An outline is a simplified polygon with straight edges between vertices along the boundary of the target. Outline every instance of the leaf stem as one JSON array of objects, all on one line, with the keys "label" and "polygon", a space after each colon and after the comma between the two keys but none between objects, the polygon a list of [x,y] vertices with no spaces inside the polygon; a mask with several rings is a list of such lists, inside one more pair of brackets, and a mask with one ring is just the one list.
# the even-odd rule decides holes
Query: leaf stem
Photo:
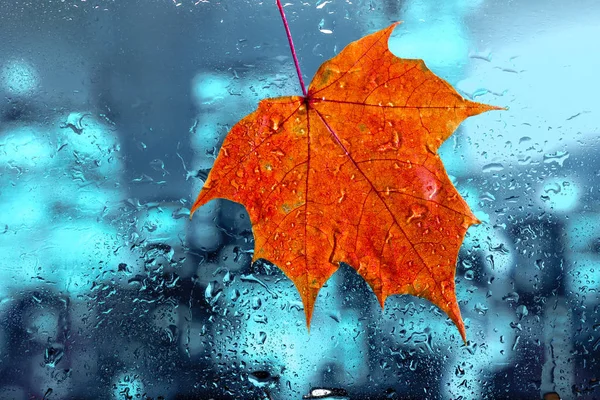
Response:
[{"label": "leaf stem", "polygon": [[300,85],[302,90],[303,95],[306,97],[307,93],[305,85],[303,79],[295,49],[292,38],[288,23],[280,0],[276,0],[277,5],[279,9],[282,19],[286,32],[290,48],[293,58]]}]

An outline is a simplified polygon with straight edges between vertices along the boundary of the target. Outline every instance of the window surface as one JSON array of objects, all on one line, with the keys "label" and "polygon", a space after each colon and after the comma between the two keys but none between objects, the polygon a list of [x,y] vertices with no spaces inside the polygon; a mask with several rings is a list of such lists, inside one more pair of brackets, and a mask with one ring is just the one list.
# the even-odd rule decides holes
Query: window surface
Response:
[{"label": "window surface", "polygon": [[466,98],[508,108],[467,119],[439,150],[449,175],[482,224],[469,228],[456,265],[456,290],[467,333],[467,345],[446,315],[426,300],[410,296],[391,296],[382,310],[368,285],[349,265],[342,265],[319,293],[309,334],[298,292],[280,269],[266,260],[251,262],[254,246],[251,224],[244,206],[224,200],[212,201],[189,218],[190,209],[230,128],[266,98],[301,93],[276,1],[149,0],[129,1],[86,0],[38,1],[2,0],[0,15],[0,399],[562,399],[600,397],[600,136],[599,2],[478,0],[288,1],[285,7],[305,81],[309,82],[319,65],[340,52],[349,43],[401,19],[389,43],[392,52],[402,58],[420,58]]}]

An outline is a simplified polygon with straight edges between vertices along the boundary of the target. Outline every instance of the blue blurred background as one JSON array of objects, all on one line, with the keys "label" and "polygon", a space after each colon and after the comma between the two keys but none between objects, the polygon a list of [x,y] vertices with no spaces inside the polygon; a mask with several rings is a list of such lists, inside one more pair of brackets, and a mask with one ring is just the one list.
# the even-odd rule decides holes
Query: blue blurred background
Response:
[{"label": "blue blurred background", "polygon": [[243,206],[220,200],[201,208],[190,222],[189,210],[229,128],[255,107],[261,98],[301,93],[275,1],[140,0],[136,1],[88,0],[36,1],[0,0],[0,399],[302,399],[541,399],[600,398],[600,141],[600,52],[600,4],[596,1],[422,0],[288,1],[286,9],[305,78],[309,81],[319,65],[352,41],[402,19],[389,44],[396,56],[421,59],[468,98],[509,108],[505,110],[468,119],[441,148],[443,160],[456,185],[483,223],[469,230],[458,261],[456,284],[469,341],[465,347],[452,323],[432,304],[410,296],[390,297],[383,313],[365,282],[349,266],[342,266],[319,295],[309,336],[297,292],[278,268],[261,260],[251,266],[252,230]]}]

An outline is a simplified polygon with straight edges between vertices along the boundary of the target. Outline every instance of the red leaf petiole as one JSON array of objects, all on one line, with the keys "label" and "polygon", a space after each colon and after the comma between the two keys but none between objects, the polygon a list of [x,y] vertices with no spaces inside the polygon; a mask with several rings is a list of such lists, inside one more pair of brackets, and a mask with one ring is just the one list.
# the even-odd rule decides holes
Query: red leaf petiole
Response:
[{"label": "red leaf petiole", "polygon": [[282,19],[286,32],[294,62],[302,92],[305,97],[307,96],[307,91],[303,79],[295,49],[292,38],[288,23],[280,0],[276,0]]}]

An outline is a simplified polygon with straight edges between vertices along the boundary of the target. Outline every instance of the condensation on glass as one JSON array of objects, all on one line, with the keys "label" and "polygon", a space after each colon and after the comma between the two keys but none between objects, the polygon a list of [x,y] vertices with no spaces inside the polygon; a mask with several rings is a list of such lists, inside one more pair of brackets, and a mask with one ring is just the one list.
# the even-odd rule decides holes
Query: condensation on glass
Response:
[{"label": "condensation on glass", "polygon": [[599,114],[598,103],[600,59],[593,46],[600,35],[598,2],[517,2],[482,0],[290,1],[285,7],[307,82],[320,64],[355,39],[402,19],[389,45],[397,56],[423,59],[434,72],[449,81],[467,98],[509,108],[467,120],[440,150],[449,175],[482,223],[470,229],[460,253],[456,273],[457,293],[467,327],[468,345],[463,344],[454,325],[430,303],[410,296],[391,296],[382,311],[366,283],[350,268],[343,265],[320,292],[309,335],[297,291],[277,267],[263,260],[251,263],[254,242],[250,223],[243,206],[219,200],[202,207],[190,221],[189,209],[215,159],[226,132],[263,98],[301,93],[275,2],[143,1],[120,2],[67,0],[59,2],[6,2],[0,15],[0,309],[0,399],[63,398],[133,399],[222,398],[273,399],[399,399],[600,398],[600,269]]}]

